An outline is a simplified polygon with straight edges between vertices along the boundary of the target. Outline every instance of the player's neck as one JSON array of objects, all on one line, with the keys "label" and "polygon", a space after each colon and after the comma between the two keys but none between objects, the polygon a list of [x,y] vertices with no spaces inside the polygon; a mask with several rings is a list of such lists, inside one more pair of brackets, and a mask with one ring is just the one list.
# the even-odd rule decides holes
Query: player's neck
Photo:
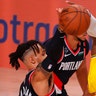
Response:
[{"label": "player's neck", "polygon": [[79,42],[75,36],[71,35],[67,35],[67,41],[70,47],[74,50],[78,49],[77,48],[77,46]]}]

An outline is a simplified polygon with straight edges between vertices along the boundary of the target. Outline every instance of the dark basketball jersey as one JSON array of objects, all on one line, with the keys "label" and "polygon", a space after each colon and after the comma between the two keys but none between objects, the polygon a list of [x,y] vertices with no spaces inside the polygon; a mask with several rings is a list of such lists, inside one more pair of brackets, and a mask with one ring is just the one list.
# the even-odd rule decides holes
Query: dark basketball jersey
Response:
[{"label": "dark basketball jersey", "polygon": [[80,66],[82,62],[87,54],[89,50],[89,46],[87,40],[83,41],[80,41],[80,43],[75,51],[72,50],[68,44],[67,40],[66,39],[66,35],[64,33],[60,33],[58,29],[55,34],[51,39],[47,40],[44,44],[46,48],[48,56],[50,56],[52,60],[56,61],[58,63],[55,66],[54,74],[55,72],[54,77],[56,79],[54,79],[57,86],[61,89],[62,89],[62,84],[66,84],[67,83],[69,79],[72,75]]},{"label": "dark basketball jersey", "polygon": [[[20,87],[19,94],[19,96],[38,96],[35,92],[31,84],[30,80],[33,74],[34,74],[34,70],[31,71],[27,74],[25,79],[22,83]],[[45,96],[56,96],[56,93],[54,89],[54,85],[53,88],[50,93],[49,93]]]}]

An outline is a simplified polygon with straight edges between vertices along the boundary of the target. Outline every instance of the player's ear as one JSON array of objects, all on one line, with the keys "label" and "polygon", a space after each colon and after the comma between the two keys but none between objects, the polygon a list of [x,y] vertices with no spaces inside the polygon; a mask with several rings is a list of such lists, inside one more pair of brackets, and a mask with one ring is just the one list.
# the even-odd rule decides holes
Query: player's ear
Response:
[{"label": "player's ear", "polygon": [[35,64],[35,60],[31,55],[29,59],[32,64]]}]

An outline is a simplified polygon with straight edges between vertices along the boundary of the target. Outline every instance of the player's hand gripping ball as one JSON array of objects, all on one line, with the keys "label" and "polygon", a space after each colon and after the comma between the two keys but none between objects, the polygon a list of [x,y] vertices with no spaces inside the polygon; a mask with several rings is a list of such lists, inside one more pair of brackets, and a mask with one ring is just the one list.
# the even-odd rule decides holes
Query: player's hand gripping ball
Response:
[{"label": "player's hand gripping ball", "polygon": [[75,35],[80,35],[85,32],[86,32],[90,24],[90,14],[88,10],[84,7],[80,5],[75,4],[71,4],[73,5],[70,5],[62,9],[59,8],[58,13],[59,11],[59,28],[63,30],[62,31],[66,33],[66,34]]}]

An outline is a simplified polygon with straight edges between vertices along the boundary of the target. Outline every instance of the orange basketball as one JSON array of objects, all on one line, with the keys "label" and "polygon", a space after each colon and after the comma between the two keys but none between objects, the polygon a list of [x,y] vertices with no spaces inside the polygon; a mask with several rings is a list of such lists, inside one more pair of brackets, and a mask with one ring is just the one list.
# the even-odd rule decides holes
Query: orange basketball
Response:
[{"label": "orange basketball", "polygon": [[71,5],[63,9],[59,15],[59,27],[62,28],[63,32],[67,33],[68,34],[75,35],[79,35],[87,31],[88,28],[90,24],[90,15],[88,10],[84,7],[80,5],[72,4],[74,5]]}]

